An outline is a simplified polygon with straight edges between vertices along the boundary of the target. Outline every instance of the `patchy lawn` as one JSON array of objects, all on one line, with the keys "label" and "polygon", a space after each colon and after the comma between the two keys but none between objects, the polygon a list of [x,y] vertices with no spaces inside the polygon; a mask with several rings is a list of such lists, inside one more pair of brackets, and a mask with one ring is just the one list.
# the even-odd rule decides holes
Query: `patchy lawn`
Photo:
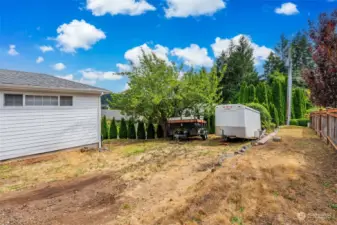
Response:
[{"label": "patchy lawn", "polygon": [[243,143],[230,143],[227,147],[216,138],[205,142],[197,140],[190,142],[178,143],[162,141],[140,142],[112,141],[105,144],[112,150],[103,153],[93,152],[82,153],[78,152],[63,152],[46,156],[45,160],[34,160],[0,165],[0,224],[148,224],[300,224],[336,224],[337,208],[337,157],[335,152],[329,148],[308,128],[293,127],[281,129],[280,134],[283,140],[279,143],[270,142],[266,145],[252,148],[246,154],[226,159],[221,167],[215,167],[219,154],[228,151],[237,151]]}]

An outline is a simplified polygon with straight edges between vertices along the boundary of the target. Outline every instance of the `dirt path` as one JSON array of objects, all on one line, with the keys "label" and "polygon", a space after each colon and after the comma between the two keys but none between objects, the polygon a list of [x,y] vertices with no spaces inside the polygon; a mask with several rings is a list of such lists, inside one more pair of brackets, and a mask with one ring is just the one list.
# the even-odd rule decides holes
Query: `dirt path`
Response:
[{"label": "dirt path", "polygon": [[246,154],[225,160],[222,167],[212,170],[213,165],[217,158],[217,154],[208,154],[206,146],[196,146],[189,148],[184,145],[171,145],[160,151],[150,151],[132,158],[133,163],[113,172],[106,172],[54,183],[48,186],[43,185],[35,189],[11,193],[0,198],[0,224],[99,224],[123,225],[130,224],[265,224],[336,224],[337,210],[337,154],[326,147],[308,128],[281,129],[282,143],[272,143],[249,150]]}]

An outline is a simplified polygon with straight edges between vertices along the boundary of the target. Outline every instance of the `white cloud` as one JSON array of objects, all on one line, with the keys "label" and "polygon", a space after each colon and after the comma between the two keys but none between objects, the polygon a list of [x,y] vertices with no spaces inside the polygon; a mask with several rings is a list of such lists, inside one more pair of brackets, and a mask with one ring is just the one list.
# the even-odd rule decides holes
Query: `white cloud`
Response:
[{"label": "white cloud", "polygon": [[103,31],[90,24],[83,20],[79,21],[75,20],[68,24],[64,24],[58,27],[57,30],[58,36],[54,39],[58,42],[57,47],[59,47],[61,51],[69,53],[75,53],[77,49],[81,48],[87,50],[91,48],[95,44],[99,41],[106,38],[106,36]]},{"label": "white cloud", "polygon": [[120,63],[116,64],[116,65],[119,70],[119,72],[130,72],[132,70],[132,66],[131,66],[128,64],[123,64]]},{"label": "white cloud", "polygon": [[12,56],[15,56],[20,54],[16,51],[16,46],[14,45],[9,45],[9,47],[8,54]]},{"label": "white cloud", "polygon": [[197,45],[195,44],[191,44],[190,47],[184,48],[185,49],[178,48],[174,48],[171,52],[172,55],[180,58],[183,59],[185,64],[189,66],[201,66],[210,67],[213,65],[213,61],[208,55],[207,49],[205,48],[201,48]]},{"label": "white cloud", "polygon": [[54,70],[60,71],[65,69],[67,67],[62,63],[58,63],[52,66]]},{"label": "white cloud", "polygon": [[126,60],[130,61],[131,62],[136,66],[139,66],[140,64],[140,58],[142,55],[142,50],[143,50],[145,54],[151,54],[151,53],[155,54],[158,58],[163,60],[168,63],[169,63],[168,55],[169,51],[169,50],[167,47],[157,44],[154,49],[151,49],[147,44],[143,44],[143,45],[135,47],[127,51],[124,56]]},{"label": "white cloud", "polygon": [[86,68],[88,69],[81,70],[80,72],[85,79],[90,80],[119,80],[123,78],[123,76],[121,75],[119,75],[114,72],[109,71],[105,72],[101,71],[97,71],[91,68]]},{"label": "white cloud", "polygon": [[36,59],[36,63],[38,64],[43,62],[44,60],[44,58],[40,56]]},{"label": "white cloud", "polygon": [[49,46],[40,46],[40,49],[43,53],[51,51],[54,51],[53,47]]},{"label": "white cloud", "polygon": [[130,87],[128,83],[126,83],[124,87],[123,91],[125,91],[129,89],[130,89]]},{"label": "white cloud", "polygon": [[228,49],[230,45],[231,41],[233,41],[233,44],[236,45],[238,44],[241,37],[246,37],[254,51],[253,52],[254,57],[256,65],[267,59],[269,55],[272,51],[272,49],[268,48],[265,46],[260,46],[255,43],[253,43],[250,37],[246,35],[240,34],[230,39],[222,39],[218,37],[215,40],[215,44],[214,42],[211,46],[216,57],[219,57],[222,52],[226,52]]},{"label": "white cloud", "polygon": [[218,11],[226,7],[226,4],[224,0],[166,0],[168,7],[169,8],[165,8],[165,14],[167,18],[176,17],[201,16],[199,15],[212,15]]},{"label": "white cloud", "polygon": [[275,9],[275,13],[279,14],[290,15],[294,15],[299,13],[299,10],[297,9],[297,5],[293,3],[289,2],[287,3],[283,3],[281,6],[281,7]]},{"label": "white cloud", "polygon": [[125,15],[129,15],[133,16],[140,15],[146,12],[147,11],[152,11],[156,10],[156,8],[145,0],[87,0],[87,4],[86,8],[92,11],[93,15],[98,16],[102,16],[108,13],[112,15],[122,14]]},{"label": "white cloud", "polygon": [[83,78],[83,76],[80,80],[74,79],[76,78],[72,75],[74,74],[68,74],[70,75],[58,76],[56,77],[72,81],[81,83],[89,85],[94,85],[96,84],[96,80],[88,80]]}]

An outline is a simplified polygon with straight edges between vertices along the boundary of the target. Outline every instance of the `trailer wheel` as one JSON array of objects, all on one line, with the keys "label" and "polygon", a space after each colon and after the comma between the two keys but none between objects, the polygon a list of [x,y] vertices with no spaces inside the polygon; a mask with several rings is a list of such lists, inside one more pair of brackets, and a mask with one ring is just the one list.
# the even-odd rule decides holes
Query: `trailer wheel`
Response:
[{"label": "trailer wheel", "polygon": [[203,140],[207,140],[208,139],[208,135],[206,134],[201,136]]}]

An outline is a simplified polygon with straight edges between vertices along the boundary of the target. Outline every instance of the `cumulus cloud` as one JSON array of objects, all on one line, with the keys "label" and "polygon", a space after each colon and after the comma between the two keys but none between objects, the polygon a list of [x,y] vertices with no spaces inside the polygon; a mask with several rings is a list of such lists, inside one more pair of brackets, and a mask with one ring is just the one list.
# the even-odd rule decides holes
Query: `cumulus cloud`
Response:
[{"label": "cumulus cloud", "polygon": [[52,66],[54,70],[59,71],[63,70],[67,67],[62,63],[57,63]]},{"label": "cumulus cloud", "polygon": [[96,84],[96,80],[87,80],[82,77],[82,78],[78,80],[76,79],[75,78],[73,74],[70,74],[62,76],[58,76],[56,77],[72,81],[81,83],[89,85],[94,85]]},{"label": "cumulus cloud", "polygon": [[152,11],[156,10],[156,8],[145,0],[87,0],[87,4],[86,7],[87,9],[92,11],[93,15],[98,16],[102,16],[106,14],[117,15],[119,14],[128,15],[134,16],[143,14],[147,11]]},{"label": "cumulus cloud", "polygon": [[155,54],[158,58],[163,60],[168,63],[169,63],[168,55],[169,51],[170,50],[166,47],[158,44],[156,45],[155,45],[154,49],[151,49],[147,44],[143,44],[143,45],[135,47],[127,51],[124,56],[126,60],[130,61],[133,65],[138,66],[140,65],[140,57],[142,56],[142,52],[143,50],[145,54]]},{"label": "cumulus cloud", "polygon": [[299,10],[297,9],[297,5],[293,3],[290,2],[286,3],[285,3],[281,5],[282,6],[275,9],[275,13],[279,14],[288,15],[294,15],[299,13]]},{"label": "cumulus cloud", "polygon": [[120,63],[116,64],[116,65],[119,70],[119,72],[122,72],[120,73],[125,72],[130,72],[132,70],[132,66],[131,66],[128,64],[123,64]]},{"label": "cumulus cloud", "polygon": [[86,68],[88,69],[81,70],[80,72],[85,79],[90,80],[120,80],[124,77],[121,75],[119,75],[114,72],[108,71],[105,72],[101,71],[97,71],[91,68]]},{"label": "cumulus cloud", "polygon": [[44,58],[40,56],[36,59],[36,63],[39,64],[43,62],[44,60]]},{"label": "cumulus cloud", "polygon": [[272,49],[268,48],[265,46],[260,46],[255,43],[253,43],[250,37],[246,35],[240,34],[230,39],[222,39],[218,37],[215,40],[215,44],[214,42],[211,46],[216,57],[219,57],[222,52],[226,52],[228,49],[230,45],[231,41],[233,41],[233,44],[236,45],[238,44],[241,37],[246,37],[254,51],[253,52],[254,57],[256,65],[267,59],[269,55],[272,51]]},{"label": "cumulus cloud", "polygon": [[83,20],[79,21],[80,20],[74,20],[68,24],[64,24],[58,27],[57,30],[58,35],[55,39],[57,42],[57,47],[62,51],[68,53],[76,53],[76,49],[83,49],[87,50],[91,48],[95,44],[99,41],[106,38],[105,33],[101,30]]},{"label": "cumulus cloud", "polygon": [[167,4],[168,7],[163,10],[165,10],[165,14],[167,18],[176,17],[201,16],[199,15],[212,15],[218,11],[226,7],[226,4],[224,0],[166,0]]},{"label": "cumulus cloud", "polygon": [[211,67],[213,64],[213,60],[208,56],[208,52],[206,48],[201,48],[197,45],[195,44],[191,44],[190,47],[187,47],[183,49],[179,48],[174,48],[171,52],[172,55],[177,57],[183,60],[185,65],[192,66],[198,66]]},{"label": "cumulus cloud", "polygon": [[20,55],[18,54],[20,53],[16,51],[16,46],[14,45],[9,45],[9,47],[8,54],[12,56]]},{"label": "cumulus cloud", "polygon": [[130,89],[130,87],[128,83],[126,83],[124,87],[123,91],[125,91],[129,89]]},{"label": "cumulus cloud", "polygon": [[40,49],[43,53],[51,51],[54,51],[53,47],[44,45],[45,46],[40,46]]}]

